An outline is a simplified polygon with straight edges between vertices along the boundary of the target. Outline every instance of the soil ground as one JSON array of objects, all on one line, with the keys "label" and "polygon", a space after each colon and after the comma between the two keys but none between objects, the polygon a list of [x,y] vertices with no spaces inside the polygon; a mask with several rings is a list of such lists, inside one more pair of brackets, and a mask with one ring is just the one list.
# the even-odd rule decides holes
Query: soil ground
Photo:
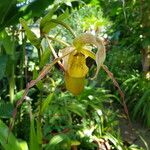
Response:
[{"label": "soil ground", "polygon": [[121,131],[122,136],[124,141],[129,144],[136,144],[144,148],[144,150],[150,150],[150,128],[144,127],[138,122],[132,122],[132,130],[129,126],[128,120],[121,118],[119,122],[119,124]]}]

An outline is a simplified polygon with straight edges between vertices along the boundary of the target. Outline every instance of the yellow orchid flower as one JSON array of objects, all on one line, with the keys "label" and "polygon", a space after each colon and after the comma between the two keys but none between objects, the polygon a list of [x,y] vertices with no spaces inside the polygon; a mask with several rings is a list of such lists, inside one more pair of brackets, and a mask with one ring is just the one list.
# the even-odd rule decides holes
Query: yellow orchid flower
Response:
[{"label": "yellow orchid flower", "polygon": [[[83,90],[84,88],[84,84],[85,78],[89,70],[89,69],[86,65],[86,58],[89,57],[90,57],[96,61],[97,66],[97,70],[93,79],[96,78],[100,68],[105,60],[106,56],[105,47],[103,43],[100,39],[89,33],[84,33],[74,39],[73,42],[73,46],[69,46],[66,48],[62,50],[60,50],[59,55],[60,56],[66,55],[69,51],[70,52],[68,55],[62,58],[63,61],[62,64],[64,68],[65,73],[65,77],[64,77],[67,90],[68,90],[75,95],[76,95],[80,94]],[[97,50],[96,54],[91,51],[92,50],[86,47],[89,45],[96,46],[98,50]]]},{"label": "yellow orchid flower", "polygon": [[[112,80],[114,84],[118,89],[118,91],[122,99],[124,110],[129,121],[129,125],[131,126],[130,119],[128,111],[124,98],[124,94],[120,88],[118,83],[115,79],[113,75],[103,63],[104,63],[106,56],[106,52],[105,47],[102,40],[95,36],[89,33],[84,33],[74,39],[73,42],[73,46],[69,46],[59,52],[60,56],[59,59],[63,59],[62,64],[64,68],[65,73],[65,77],[64,77],[67,90],[71,92],[72,94],[77,95],[81,93],[83,91],[84,87],[84,81],[89,69],[86,65],[86,58],[89,57],[90,57],[95,60],[95,61],[97,65],[97,69],[95,75],[92,79],[95,79],[97,76],[101,66]],[[86,47],[89,45],[91,45],[97,47],[97,51],[98,52],[94,53],[90,50],[93,50]]]}]

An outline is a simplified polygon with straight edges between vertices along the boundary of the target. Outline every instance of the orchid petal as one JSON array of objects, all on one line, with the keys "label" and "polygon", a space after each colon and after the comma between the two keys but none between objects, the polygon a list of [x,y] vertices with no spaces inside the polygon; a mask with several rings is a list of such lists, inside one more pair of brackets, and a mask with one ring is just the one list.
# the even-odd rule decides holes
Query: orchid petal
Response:
[{"label": "orchid petal", "polygon": [[97,41],[99,45],[98,46],[98,50],[96,54],[96,59],[97,69],[95,74],[93,78],[91,79],[95,79],[97,76],[101,66],[102,66],[106,58],[106,52],[105,47],[102,41],[103,40],[101,40],[97,38]]}]

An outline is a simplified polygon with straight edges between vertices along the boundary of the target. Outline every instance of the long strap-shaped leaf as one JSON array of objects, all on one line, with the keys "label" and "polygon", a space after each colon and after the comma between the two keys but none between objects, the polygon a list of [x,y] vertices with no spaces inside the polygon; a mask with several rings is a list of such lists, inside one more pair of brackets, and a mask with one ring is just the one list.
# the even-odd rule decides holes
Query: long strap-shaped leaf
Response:
[{"label": "long strap-shaped leaf", "polygon": [[[16,150],[24,150],[26,149],[22,149],[21,145],[20,144],[14,135],[10,132],[9,137],[8,136],[9,129],[0,119],[0,143],[5,150],[13,150],[11,149]],[[25,143],[25,147],[27,147],[26,141]]]},{"label": "long strap-shaped leaf", "polygon": [[37,48],[41,47],[40,46],[40,41],[35,34],[31,31],[26,22],[24,19],[20,18],[19,20],[24,29],[25,29],[27,37],[32,44]]}]

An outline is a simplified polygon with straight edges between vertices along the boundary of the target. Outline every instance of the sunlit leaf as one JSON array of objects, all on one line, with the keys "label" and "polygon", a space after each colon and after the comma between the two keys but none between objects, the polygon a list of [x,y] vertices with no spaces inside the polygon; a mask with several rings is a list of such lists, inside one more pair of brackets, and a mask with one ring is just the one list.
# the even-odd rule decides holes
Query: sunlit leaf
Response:
[{"label": "sunlit leaf", "polygon": [[41,22],[40,23],[40,29],[42,32],[43,33],[48,33],[46,31],[48,30],[44,29],[47,23],[51,20],[54,13],[57,9],[59,5],[53,5],[55,6],[51,9],[50,9],[48,14],[42,18]]},{"label": "sunlit leaf", "polygon": [[41,25],[41,29],[42,33],[47,33],[52,29],[58,25],[60,23],[55,22],[58,21],[59,22],[65,19],[69,16],[69,12],[67,9],[66,12],[59,16],[55,19],[57,21],[54,21],[54,19],[50,18],[47,19],[47,21],[45,20],[46,21],[45,24],[41,22],[42,24]]},{"label": "sunlit leaf", "polygon": [[13,150],[23,150],[20,145],[18,141],[15,137],[11,132],[9,134],[9,130],[7,126],[0,120],[0,143],[5,150],[12,150],[13,147]]},{"label": "sunlit leaf", "polygon": [[46,49],[42,55],[41,58],[40,64],[40,68],[44,67],[48,62],[50,58],[51,51],[48,49]]},{"label": "sunlit leaf", "polygon": [[22,140],[19,140],[19,144],[22,150],[29,150],[28,147],[27,142]]},{"label": "sunlit leaf", "polygon": [[69,105],[68,104],[68,109],[72,112],[82,117],[86,116],[85,115],[85,106],[81,105],[82,104],[73,103]]},{"label": "sunlit leaf", "polygon": [[61,147],[61,150],[70,150],[71,148],[71,141],[69,137],[67,135],[63,134],[59,134],[59,135],[54,136],[50,141],[47,147],[46,146],[46,150],[60,150]]},{"label": "sunlit leaf", "polygon": [[117,150],[122,150],[123,148],[123,144],[120,140],[116,138],[112,135],[110,133],[106,133],[105,137],[104,135],[103,137],[111,141]]}]

